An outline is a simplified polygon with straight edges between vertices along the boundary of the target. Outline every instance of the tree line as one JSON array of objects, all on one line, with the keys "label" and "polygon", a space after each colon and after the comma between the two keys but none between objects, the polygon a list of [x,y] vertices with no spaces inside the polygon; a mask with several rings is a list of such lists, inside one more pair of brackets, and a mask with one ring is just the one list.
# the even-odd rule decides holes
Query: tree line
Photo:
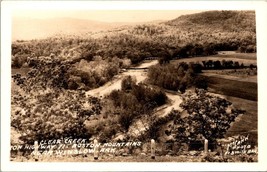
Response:
[{"label": "tree line", "polygon": [[201,67],[202,69],[203,70],[210,69],[214,70],[219,69],[238,69],[249,68],[254,69],[252,68],[257,68],[257,65],[251,64],[248,66],[246,66],[242,63],[237,62],[239,61],[228,60],[224,60],[225,59],[221,60],[215,60],[217,61],[211,60],[206,60],[202,61],[202,65],[198,63],[194,65],[198,65],[200,69]]}]

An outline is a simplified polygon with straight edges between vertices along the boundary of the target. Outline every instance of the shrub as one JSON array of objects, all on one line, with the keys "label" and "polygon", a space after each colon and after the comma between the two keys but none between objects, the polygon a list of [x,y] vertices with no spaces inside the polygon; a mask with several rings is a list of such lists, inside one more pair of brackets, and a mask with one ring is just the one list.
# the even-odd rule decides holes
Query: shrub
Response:
[{"label": "shrub", "polygon": [[126,131],[128,131],[129,128],[132,123],[135,116],[134,117],[133,113],[124,109],[125,110],[123,110],[120,112],[119,121],[118,121],[122,128]]},{"label": "shrub", "polygon": [[135,82],[131,76],[126,76],[126,77],[122,79],[121,85],[121,89],[124,91],[131,90],[136,83],[135,84],[136,80]]},{"label": "shrub", "polygon": [[208,82],[206,78],[206,77],[199,75],[195,78],[194,83],[194,85],[198,88],[205,89],[205,91],[208,87]]}]

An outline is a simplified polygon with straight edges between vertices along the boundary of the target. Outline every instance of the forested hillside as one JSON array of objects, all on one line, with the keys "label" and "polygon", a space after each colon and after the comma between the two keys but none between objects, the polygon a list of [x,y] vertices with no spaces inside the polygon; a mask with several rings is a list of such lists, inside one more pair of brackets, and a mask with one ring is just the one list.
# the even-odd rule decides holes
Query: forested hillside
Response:
[{"label": "forested hillside", "polygon": [[[125,27],[111,31],[107,31],[96,37],[93,35],[87,37],[73,36],[62,36],[26,41],[21,40],[12,43],[12,68],[28,67],[32,67],[41,62],[50,59],[56,59],[62,61],[68,60],[73,65],[67,73],[70,74],[68,88],[76,88],[82,86],[88,89],[100,86],[107,82],[123,68],[127,68],[132,64],[136,64],[149,57],[158,57],[162,59],[159,63],[165,63],[172,59],[196,56],[203,56],[216,54],[218,50],[235,50],[243,52],[256,52],[255,13],[250,11],[209,11],[196,14],[181,16],[173,20],[167,22],[137,25]],[[95,69],[88,67],[94,65]],[[86,71],[82,69],[86,66]]]},{"label": "forested hillside", "polygon": [[251,11],[208,11],[206,12],[181,16],[173,20],[169,21],[164,24],[174,27],[180,32],[190,37],[192,41],[196,42],[205,46],[207,44],[214,44],[216,50],[234,50],[238,49],[242,52],[256,52],[256,31],[255,12]]},{"label": "forested hillside", "polygon": [[[241,31],[254,32],[255,34],[255,13],[252,11],[206,11],[208,12],[199,13],[188,15],[184,15],[177,18],[173,20],[166,22],[166,24],[172,26],[181,27],[185,29],[190,28],[194,25],[195,27],[191,29],[203,29],[212,31],[216,31],[227,32],[225,31],[234,32],[243,32]],[[240,27],[235,27],[238,26]]]},{"label": "forested hillside", "polygon": [[[255,13],[250,11],[210,11],[201,13],[182,16],[170,21],[165,22],[158,24],[145,24],[134,26],[125,27],[104,32],[95,37],[95,33],[88,37],[62,36],[38,40],[13,42],[12,47],[13,60],[17,59],[21,63],[25,63],[27,57],[49,56],[52,52],[57,58],[70,59],[82,59],[91,60],[95,56],[100,56],[105,59],[114,57],[123,58],[129,58],[133,63],[137,63],[148,57],[154,56],[168,58],[208,55],[214,54],[218,51],[223,50],[238,50],[242,52],[256,52]],[[18,64],[17,68],[23,64]]]}]

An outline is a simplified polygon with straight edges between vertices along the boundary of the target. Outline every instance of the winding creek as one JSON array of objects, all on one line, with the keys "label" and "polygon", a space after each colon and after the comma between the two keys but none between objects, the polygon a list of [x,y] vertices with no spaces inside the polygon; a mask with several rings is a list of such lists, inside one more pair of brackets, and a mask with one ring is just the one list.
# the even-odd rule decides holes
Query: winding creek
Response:
[{"label": "winding creek", "polygon": [[[136,78],[137,83],[139,83],[147,79],[147,72],[145,68],[148,68],[152,66],[157,64],[158,62],[157,60],[153,60],[151,61],[147,61],[134,68],[132,68],[126,71],[115,76],[113,80],[100,87],[95,89],[90,90],[85,94],[97,97],[102,98],[106,95],[108,95],[112,90],[121,89],[121,84],[122,80],[124,77],[129,75],[135,78]],[[154,118],[164,117],[165,116],[173,110],[182,110],[179,106],[182,101],[180,95],[174,93],[166,92],[166,94],[169,100],[168,103],[158,108],[156,109],[158,109],[154,114]],[[147,127],[145,122],[144,122],[142,118],[135,120],[135,122],[130,126],[129,131],[130,135],[138,135],[142,133],[142,131],[145,131]]]}]

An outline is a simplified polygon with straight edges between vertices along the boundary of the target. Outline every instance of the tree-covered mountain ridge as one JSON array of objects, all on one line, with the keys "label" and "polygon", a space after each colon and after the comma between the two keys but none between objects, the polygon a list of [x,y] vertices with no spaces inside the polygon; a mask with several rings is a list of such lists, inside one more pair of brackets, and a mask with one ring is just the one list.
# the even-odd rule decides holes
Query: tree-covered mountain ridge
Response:
[{"label": "tree-covered mountain ridge", "polygon": [[190,28],[193,26],[197,26],[197,29],[215,30],[224,32],[228,31],[229,32],[239,32],[241,31],[256,32],[255,27],[256,23],[255,18],[255,12],[253,11],[207,11],[205,12],[188,15],[183,15],[175,19],[165,22],[165,24],[172,26],[180,27],[185,29]]},{"label": "tree-covered mountain ridge", "polygon": [[212,44],[226,44],[222,46],[220,45],[221,48],[215,48],[215,50],[228,50],[247,49],[240,51],[247,52],[256,52],[256,28],[255,11],[207,11],[204,12],[186,15],[181,16],[172,20],[166,21],[159,24],[155,24],[139,25],[134,28],[132,32],[136,34],[142,34],[151,36],[155,38],[161,39],[162,42],[176,46],[185,46],[189,44],[199,44],[203,45]]}]

